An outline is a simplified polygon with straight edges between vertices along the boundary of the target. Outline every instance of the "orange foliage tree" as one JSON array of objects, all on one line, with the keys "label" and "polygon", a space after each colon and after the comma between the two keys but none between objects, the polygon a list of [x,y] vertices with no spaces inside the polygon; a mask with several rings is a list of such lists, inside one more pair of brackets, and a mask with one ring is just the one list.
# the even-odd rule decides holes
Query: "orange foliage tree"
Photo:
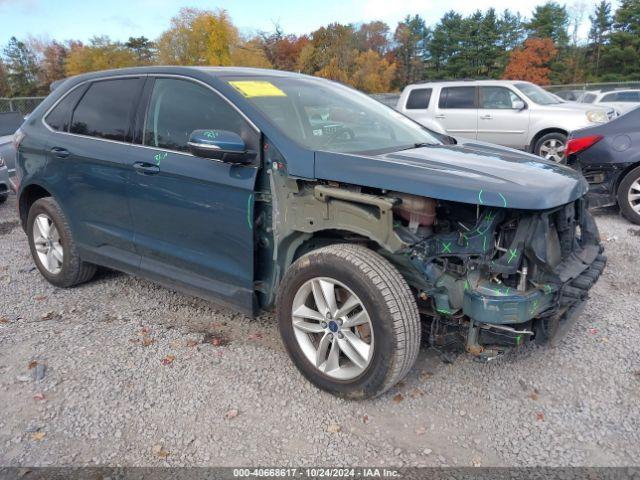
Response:
[{"label": "orange foliage tree", "polygon": [[524,46],[513,50],[510,55],[508,64],[503,75],[503,79],[520,80],[529,81],[541,85],[549,84],[550,62],[557,57],[558,51],[554,45],[553,40],[549,38],[529,38],[524,42]]}]

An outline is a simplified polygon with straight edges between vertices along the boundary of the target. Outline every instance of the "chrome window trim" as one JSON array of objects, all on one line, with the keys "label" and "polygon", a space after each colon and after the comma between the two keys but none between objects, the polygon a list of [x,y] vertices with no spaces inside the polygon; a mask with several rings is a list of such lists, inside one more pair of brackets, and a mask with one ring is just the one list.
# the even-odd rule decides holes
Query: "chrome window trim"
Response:
[{"label": "chrome window trim", "polygon": [[[55,130],[46,123],[45,119],[58,104],[62,101],[73,91],[83,85],[90,83],[106,80],[112,80],[126,78],[154,77],[155,78],[176,78],[194,82],[202,85],[210,90],[221,98],[231,106],[249,125],[259,136],[261,132],[259,129],[236,105],[223,95],[215,88],[200,80],[194,78],[179,74],[145,73],[146,74],[136,74],[116,75],[90,79],[85,80],[74,86],[66,92],[42,115],[41,120],[46,129],[55,134],[65,135],[93,140],[100,141],[141,148],[187,156],[194,157],[191,153],[134,143],[132,142],[120,141],[85,135]],[[146,120],[146,111],[145,113],[145,122]]]}]

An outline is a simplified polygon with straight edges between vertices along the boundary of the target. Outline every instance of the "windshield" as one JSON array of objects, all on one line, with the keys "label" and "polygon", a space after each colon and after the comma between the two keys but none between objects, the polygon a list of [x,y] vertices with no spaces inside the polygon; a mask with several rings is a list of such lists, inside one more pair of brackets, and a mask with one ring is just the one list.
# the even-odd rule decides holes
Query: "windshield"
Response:
[{"label": "windshield", "polygon": [[514,86],[518,89],[532,101],[540,105],[545,105],[556,104],[563,103],[557,97],[549,92],[538,86],[534,84],[528,83],[516,83]]},{"label": "windshield", "polygon": [[347,153],[394,151],[413,147],[417,144],[442,144],[436,136],[403,115],[363,94],[343,86],[319,79],[307,78],[252,77],[250,81],[246,77],[226,80],[290,138],[308,149]]}]

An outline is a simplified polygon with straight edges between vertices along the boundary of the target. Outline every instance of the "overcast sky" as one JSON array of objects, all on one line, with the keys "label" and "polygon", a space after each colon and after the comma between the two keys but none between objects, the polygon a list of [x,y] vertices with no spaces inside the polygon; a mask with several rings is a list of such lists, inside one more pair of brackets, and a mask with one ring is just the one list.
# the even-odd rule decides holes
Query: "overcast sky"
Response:
[{"label": "overcast sky", "polygon": [[[69,39],[79,39],[84,41],[95,35],[105,34],[116,40],[125,40],[130,36],[145,36],[154,40],[168,27],[170,18],[183,6],[189,6],[208,9],[222,8],[228,11],[234,23],[246,34],[261,30],[271,31],[275,22],[279,23],[287,33],[306,33],[331,22],[356,23],[379,19],[388,23],[393,29],[398,21],[408,14],[421,14],[431,26],[436,23],[445,11],[452,9],[466,15],[477,9],[484,10],[492,6],[501,11],[508,8],[528,17],[536,5],[545,2],[537,0],[449,0],[445,1],[427,0],[324,0],[311,2],[303,0],[193,0],[185,2],[169,0],[0,0],[0,45],[4,45],[12,35],[22,39],[30,35],[37,37],[62,40]],[[564,3],[570,11],[584,11],[581,35],[585,36],[588,30],[588,17],[598,0],[571,0]]]}]

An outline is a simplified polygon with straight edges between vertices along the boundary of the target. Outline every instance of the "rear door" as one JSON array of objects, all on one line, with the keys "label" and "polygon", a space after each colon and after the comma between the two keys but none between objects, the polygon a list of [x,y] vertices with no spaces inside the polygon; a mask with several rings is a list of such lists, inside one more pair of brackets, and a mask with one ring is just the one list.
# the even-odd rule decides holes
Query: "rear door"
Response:
[{"label": "rear door", "polygon": [[527,144],[530,114],[528,108],[521,110],[515,108],[515,102],[523,100],[508,88],[501,86],[479,86],[478,130],[477,139],[483,141],[523,150]]},{"label": "rear door", "polygon": [[45,124],[54,132],[49,147],[47,170],[51,180],[61,186],[58,193],[59,199],[69,218],[83,257],[87,260],[129,271],[134,270],[139,262],[133,243],[133,227],[131,213],[129,208],[127,183],[129,177],[132,154],[136,147],[132,146],[132,122],[145,80],[143,76],[99,80],[79,86],[67,94],[45,117]]},{"label": "rear door", "polygon": [[440,94],[435,110],[435,119],[444,129],[450,135],[463,137],[472,139],[476,139],[478,126],[477,109],[477,90],[475,86],[454,86],[450,87],[441,87]]},{"label": "rear door", "polygon": [[260,135],[231,104],[206,85],[184,78],[157,77],[153,81],[145,114],[140,119],[141,145],[131,162],[130,187],[131,206],[135,228],[135,244],[142,257],[140,270],[161,282],[180,285],[198,295],[213,298],[223,304],[228,304],[245,311],[251,311],[253,298],[253,192],[258,163],[248,166],[234,165],[191,155],[187,144],[190,134],[197,129],[226,130],[238,133],[250,149],[259,151]]}]

